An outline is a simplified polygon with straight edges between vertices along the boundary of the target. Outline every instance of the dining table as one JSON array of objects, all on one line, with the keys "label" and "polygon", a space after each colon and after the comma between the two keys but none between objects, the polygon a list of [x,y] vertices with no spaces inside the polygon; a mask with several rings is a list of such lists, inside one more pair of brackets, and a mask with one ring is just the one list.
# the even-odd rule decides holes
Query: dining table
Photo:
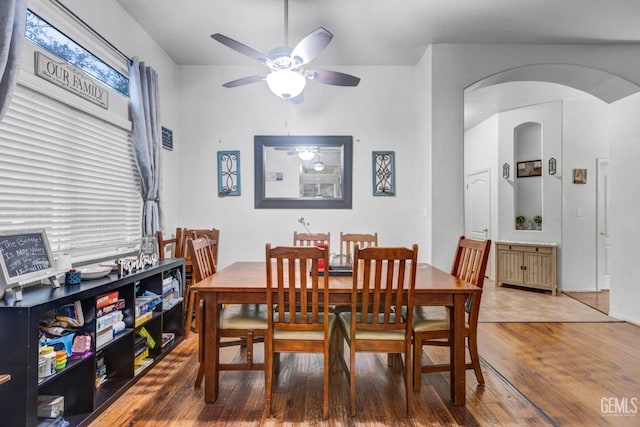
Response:
[{"label": "dining table", "polygon": [[[217,365],[218,351],[213,343],[217,342],[217,328],[221,307],[226,304],[255,303],[266,303],[267,297],[266,274],[266,266],[264,262],[235,262],[199,282],[192,284],[202,301],[200,331],[203,336],[201,342],[205,343],[202,362],[204,366],[204,402],[216,402],[218,395],[218,376]],[[454,405],[466,405],[465,359],[465,304],[469,296],[480,294],[481,288],[462,280],[451,274],[426,263],[420,263],[417,268],[414,301],[416,306],[443,306],[450,307],[451,321],[450,382],[451,400]],[[349,304],[352,296],[353,277],[344,275],[334,276],[330,274],[328,283],[330,304]]]}]

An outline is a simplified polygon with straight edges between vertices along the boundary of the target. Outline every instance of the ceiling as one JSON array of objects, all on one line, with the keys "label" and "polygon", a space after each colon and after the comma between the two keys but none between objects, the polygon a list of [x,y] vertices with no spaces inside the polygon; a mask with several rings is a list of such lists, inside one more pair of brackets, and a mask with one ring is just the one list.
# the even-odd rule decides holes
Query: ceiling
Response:
[{"label": "ceiling", "polygon": [[[332,42],[315,61],[313,65],[416,65],[430,43],[600,44],[640,42],[640,0],[320,0],[289,0],[289,48],[293,46],[316,27],[323,26],[334,34]],[[123,0],[117,0],[178,65],[253,65],[255,61],[224,46],[209,37],[214,33],[221,33],[266,54],[272,48],[284,45],[284,0]]]}]

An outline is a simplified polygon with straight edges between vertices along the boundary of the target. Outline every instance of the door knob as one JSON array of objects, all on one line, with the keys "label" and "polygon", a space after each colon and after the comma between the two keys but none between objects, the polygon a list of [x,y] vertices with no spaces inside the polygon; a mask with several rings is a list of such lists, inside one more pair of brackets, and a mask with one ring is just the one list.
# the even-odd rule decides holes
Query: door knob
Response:
[{"label": "door knob", "polygon": [[606,236],[606,233],[604,232],[600,232],[601,237],[602,236]]}]

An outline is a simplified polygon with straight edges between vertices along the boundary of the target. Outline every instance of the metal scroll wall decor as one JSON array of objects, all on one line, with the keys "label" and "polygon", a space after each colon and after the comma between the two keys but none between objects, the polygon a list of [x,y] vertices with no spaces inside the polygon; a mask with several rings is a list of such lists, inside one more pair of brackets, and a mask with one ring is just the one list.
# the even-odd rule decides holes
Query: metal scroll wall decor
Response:
[{"label": "metal scroll wall decor", "polygon": [[372,153],[373,167],[373,196],[395,196],[395,153],[392,151],[375,151]]},{"label": "metal scroll wall decor", "polygon": [[240,151],[218,151],[217,154],[218,176],[218,194],[220,197],[229,196],[238,196],[241,194],[240,173]]}]

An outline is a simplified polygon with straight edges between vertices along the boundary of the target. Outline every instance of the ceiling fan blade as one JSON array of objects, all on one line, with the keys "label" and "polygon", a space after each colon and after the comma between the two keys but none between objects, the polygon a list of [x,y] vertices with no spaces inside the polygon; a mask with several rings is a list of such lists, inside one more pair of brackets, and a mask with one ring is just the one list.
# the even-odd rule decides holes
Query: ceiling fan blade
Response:
[{"label": "ceiling fan blade", "polygon": [[271,63],[271,60],[265,55],[235,40],[223,35],[219,33],[216,33],[210,36],[215,40],[236,51],[259,61],[263,64],[267,65]]},{"label": "ceiling fan blade", "polygon": [[304,92],[301,92],[300,94],[296,96],[289,99],[290,102],[294,104],[301,104],[304,100]]},{"label": "ceiling fan blade", "polygon": [[240,79],[234,80],[223,84],[224,87],[231,88],[244,85],[255,83],[266,80],[266,75],[255,75],[253,76],[245,77]]},{"label": "ceiling fan blade", "polygon": [[360,78],[347,74],[339,72],[326,70],[308,70],[306,73],[308,79],[319,81],[318,82],[331,85],[344,86],[356,86],[360,83]]},{"label": "ceiling fan blade", "polygon": [[306,64],[310,62],[318,56],[323,51],[333,38],[333,34],[324,28],[322,27],[318,27],[306,36],[296,45],[291,54],[291,58],[297,58],[302,64]]}]

